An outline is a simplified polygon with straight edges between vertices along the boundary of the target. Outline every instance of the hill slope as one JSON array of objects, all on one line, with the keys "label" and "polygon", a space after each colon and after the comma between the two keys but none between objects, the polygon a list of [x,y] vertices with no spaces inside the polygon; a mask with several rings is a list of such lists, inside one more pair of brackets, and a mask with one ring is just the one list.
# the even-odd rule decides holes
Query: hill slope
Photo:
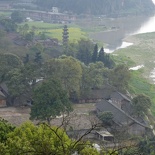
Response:
[{"label": "hill slope", "polygon": [[93,14],[96,15],[104,15],[123,14],[138,14],[143,13],[147,14],[153,12],[155,9],[154,5],[152,1],[153,0],[49,0],[51,1],[47,0],[41,1],[43,0],[37,0],[36,3],[42,8],[46,9],[50,9],[53,7],[58,7],[62,10],[60,11],[71,11],[78,14],[87,13]]}]

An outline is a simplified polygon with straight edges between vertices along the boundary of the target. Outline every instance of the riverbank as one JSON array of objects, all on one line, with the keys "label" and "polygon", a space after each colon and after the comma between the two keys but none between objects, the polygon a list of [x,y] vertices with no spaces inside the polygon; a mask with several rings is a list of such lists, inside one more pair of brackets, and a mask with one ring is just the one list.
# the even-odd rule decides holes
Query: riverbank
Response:
[{"label": "riverbank", "polygon": [[133,45],[126,48],[116,50],[115,53],[119,55],[129,57],[127,58],[131,60],[135,63],[133,63],[134,66],[130,66],[128,67],[133,67],[136,65],[144,65],[143,71],[145,72],[143,74],[145,78],[146,78],[152,82],[153,82],[153,79],[149,77],[151,72],[155,67],[155,33],[148,33],[144,34],[140,34],[129,37],[125,39],[125,41],[133,43]]},{"label": "riverbank", "polygon": [[155,77],[152,78],[151,76],[151,72],[154,70],[155,66],[155,31],[154,33],[150,33],[134,35],[126,38],[125,37],[124,41],[133,43],[133,45],[123,49],[119,49],[114,52],[115,55],[124,62],[130,67],[136,67],[134,66],[144,65],[144,67],[139,70],[135,71],[131,71],[132,77],[130,81],[129,82],[130,90],[132,94],[139,94],[143,93],[147,95],[151,98],[153,102],[152,109],[151,109],[154,115],[155,115],[155,87],[154,83]]}]

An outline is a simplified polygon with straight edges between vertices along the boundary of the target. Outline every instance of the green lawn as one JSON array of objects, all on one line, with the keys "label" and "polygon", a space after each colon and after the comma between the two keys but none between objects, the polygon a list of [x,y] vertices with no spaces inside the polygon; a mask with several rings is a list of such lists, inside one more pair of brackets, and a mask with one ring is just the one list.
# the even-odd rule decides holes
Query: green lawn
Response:
[{"label": "green lawn", "polygon": [[140,71],[132,71],[132,77],[130,81],[129,80],[129,84],[130,92],[133,94],[144,94],[150,97],[153,103],[151,110],[154,116],[155,114],[155,85],[151,84],[146,80],[148,79],[142,78],[142,74],[143,70],[138,70]]},{"label": "green lawn", "polygon": [[[22,23],[22,25],[27,24],[28,24],[30,28],[35,27],[36,27],[36,33],[43,32],[48,36],[52,38],[56,38],[60,41],[62,40],[62,36],[63,28],[64,25],[62,24],[58,24],[46,23],[37,21],[37,23],[35,20],[34,22],[30,22]],[[78,26],[74,24],[70,24],[69,26],[68,24],[69,38],[69,39],[71,42],[79,40],[81,38],[87,38],[87,33],[83,31],[82,30],[82,29],[78,27]]]},{"label": "green lawn", "polygon": [[0,16],[11,16],[11,14],[12,12],[7,11],[7,12],[0,11]]}]

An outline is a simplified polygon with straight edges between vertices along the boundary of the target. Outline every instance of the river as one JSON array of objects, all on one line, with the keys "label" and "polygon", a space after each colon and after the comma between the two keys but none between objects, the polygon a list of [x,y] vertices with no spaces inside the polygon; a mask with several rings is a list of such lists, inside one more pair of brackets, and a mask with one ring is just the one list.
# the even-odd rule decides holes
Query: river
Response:
[{"label": "river", "polygon": [[124,42],[123,40],[127,37],[136,34],[151,32],[154,32],[155,30],[155,15],[150,17],[148,16],[129,17],[120,18],[112,19],[114,18],[103,20],[103,21],[101,20],[99,24],[102,25],[104,25],[109,28],[108,31],[104,31],[91,34],[90,37],[95,40],[106,43],[107,45],[104,52],[111,53],[117,49],[126,47],[132,45],[132,43]]},{"label": "river", "polygon": [[[118,49],[127,47],[133,45],[133,43],[125,42],[123,41],[125,38],[135,34],[138,34],[150,32],[155,32],[155,15],[151,16],[152,17],[146,16],[131,17],[119,18],[113,19],[113,18],[105,20],[101,20],[99,24],[101,25],[105,25],[106,27],[110,28],[109,30],[104,32],[104,31],[91,34],[90,37],[95,40],[106,43],[107,45],[105,49],[106,54],[107,53],[111,53]],[[153,71],[151,71],[150,76],[153,80],[155,84],[155,67]],[[155,0],[152,0],[154,4],[155,4]],[[137,69],[139,67],[138,65]]]}]

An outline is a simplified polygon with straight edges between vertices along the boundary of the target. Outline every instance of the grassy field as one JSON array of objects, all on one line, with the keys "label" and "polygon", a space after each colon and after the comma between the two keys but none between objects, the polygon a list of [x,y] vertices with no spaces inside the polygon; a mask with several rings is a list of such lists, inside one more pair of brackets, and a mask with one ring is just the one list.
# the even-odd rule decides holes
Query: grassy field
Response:
[{"label": "grassy field", "polygon": [[135,44],[132,46],[128,47],[124,49],[120,49],[114,53],[118,56],[114,58],[119,62],[125,62],[129,67],[133,67],[139,65],[144,65],[144,68],[137,71],[131,71],[132,77],[130,81],[129,82],[131,94],[139,94],[143,93],[149,96],[153,102],[152,109],[151,109],[154,115],[155,115],[155,85],[153,84],[149,84],[153,81],[152,80],[149,76],[151,71],[155,68],[155,33],[148,33],[146,34],[141,34],[127,38],[126,41],[132,42]]},{"label": "grassy field", "polygon": [[[30,22],[22,23],[22,25],[27,24],[28,24],[30,28],[35,27],[36,27],[36,33],[43,32],[48,36],[52,38],[56,38],[60,41],[62,40],[62,36],[63,28],[64,25],[62,24],[58,24],[46,23],[37,21],[37,23],[35,20],[34,22]],[[70,24],[69,26],[68,24],[69,38],[69,39],[71,42],[79,40],[81,38],[87,38],[87,33],[83,31],[82,30],[82,29],[78,27],[78,26],[74,24]]]},{"label": "grassy field", "polygon": [[12,12],[7,11],[7,12],[0,11],[0,16],[10,16]]},{"label": "grassy field", "polygon": [[[146,78],[149,77],[150,72],[154,69],[155,65],[154,60],[155,62],[155,33],[149,33],[145,34],[141,34],[127,38],[126,41],[132,42],[135,44],[132,46],[127,47],[129,48],[121,49],[115,52],[117,54],[128,57],[128,59],[130,59],[135,63],[132,65],[144,65],[144,75]],[[130,65],[131,67],[131,64]]]},{"label": "grassy field", "polygon": [[150,97],[152,101],[153,104],[152,105],[151,110],[154,116],[155,116],[155,85],[149,83],[146,79],[142,77],[143,70],[138,70],[140,71],[132,71],[132,77],[130,81],[129,80],[129,85],[130,93],[135,94],[144,94]]}]

